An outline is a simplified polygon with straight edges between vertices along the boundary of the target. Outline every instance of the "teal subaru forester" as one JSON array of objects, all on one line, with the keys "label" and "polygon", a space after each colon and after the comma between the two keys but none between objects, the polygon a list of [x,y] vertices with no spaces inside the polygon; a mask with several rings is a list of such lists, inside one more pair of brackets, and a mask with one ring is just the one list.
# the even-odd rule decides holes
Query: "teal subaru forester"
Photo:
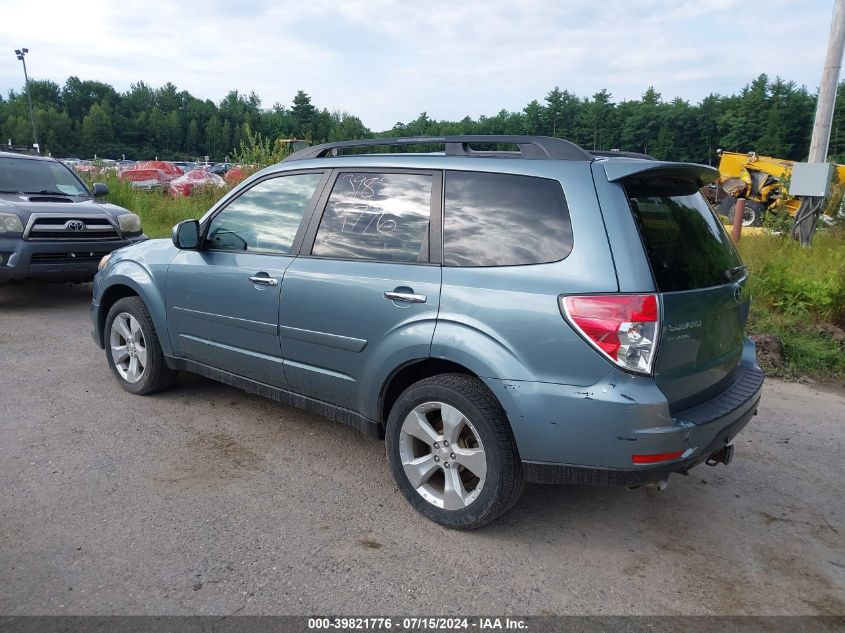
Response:
[{"label": "teal subaru forester", "polygon": [[763,380],[753,345],[744,334],[750,301],[746,290],[747,272],[728,236],[698,190],[719,175],[712,167],[654,160],[642,155],[590,152],[559,138],[514,136],[459,136],[348,141],[306,148],[244,181],[199,219],[179,223],[168,240],[149,240],[104,257],[95,281],[92,308],[93,334],[120,386],[135,394],[149,394],[171,385],[178,370],[190,371],[331,418],[385,441],[390,464],[401,491],[421,514],[447,527],[471,529],[491,521],[515,504],[526,482],[640,486],[665,480],[702,462],[729,463],[733,440],[757,411]]}]

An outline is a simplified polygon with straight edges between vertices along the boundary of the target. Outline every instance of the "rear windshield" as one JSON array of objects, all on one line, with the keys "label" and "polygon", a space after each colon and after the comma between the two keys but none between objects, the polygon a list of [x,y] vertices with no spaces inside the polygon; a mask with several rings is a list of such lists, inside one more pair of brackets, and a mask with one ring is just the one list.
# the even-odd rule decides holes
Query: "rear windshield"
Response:
[{"label": "rear windshield", "polygon": [[659,291],[666,292],[689,290],[726,284],[737,279],[743,270],[741,261],[733,244],[722,225],[692,182],[662,178],[636,178],[625,183],[627,193],[653,273]]}]

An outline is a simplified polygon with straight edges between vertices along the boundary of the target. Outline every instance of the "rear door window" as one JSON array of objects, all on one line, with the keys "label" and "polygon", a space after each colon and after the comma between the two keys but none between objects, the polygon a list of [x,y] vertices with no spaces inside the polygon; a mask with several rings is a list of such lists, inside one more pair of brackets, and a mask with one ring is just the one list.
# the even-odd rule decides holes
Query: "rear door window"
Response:
[{"label": "rear door window", "polygon": [[326,205],[312,250],[312,255],[329,258],[373,260],[399,262],[428,262],[433,179],[431,174],[355,172],[345,172],[338,175]]},{"label": "rear door window", "polygon": [[573,239],[568,207],[561,184],[556,180],[528,176],[479,172],[447,171],[445,182],[444,223],[444,264],[450,266],[502,266],[547,263],[564,259],[572,249]]},{"label": "rear door window", "polygon": [[633,178],[624,183],[659,292],[667,292],[689,290],[722,285],[736,280],[743,271],[741,260],[731,240],[722,224],[711,210],[693,182],[666,178]]}]

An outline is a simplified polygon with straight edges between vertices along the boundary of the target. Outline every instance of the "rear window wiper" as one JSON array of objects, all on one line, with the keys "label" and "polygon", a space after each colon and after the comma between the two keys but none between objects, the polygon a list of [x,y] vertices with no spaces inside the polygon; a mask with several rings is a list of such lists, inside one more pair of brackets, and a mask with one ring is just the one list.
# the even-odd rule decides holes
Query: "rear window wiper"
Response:
[{"label": "rear window wiper", "polygon": [[723,271],[723,274],[727,281],[732,282],[737,274],[744,272],[747,270],[745,265],[740,265]]}]

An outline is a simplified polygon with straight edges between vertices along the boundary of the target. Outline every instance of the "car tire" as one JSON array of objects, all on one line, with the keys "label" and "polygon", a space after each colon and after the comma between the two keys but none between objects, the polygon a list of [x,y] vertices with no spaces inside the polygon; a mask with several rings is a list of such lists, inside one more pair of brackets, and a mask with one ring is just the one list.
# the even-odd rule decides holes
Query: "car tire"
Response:
[{"label": "car tire", "polygon": [[120,384],[126,391],[138,395],[148,395],[169,388],[175,380],[176,372],[167,366],[149,311],[143,301],[137,297],[127,297],[119,300],[111,307],[106,318],[103,337],[107,361],[112,372]]},{"label": "car tire", "polygon": [[[749,226],[762,226],[763,213],[764,209],[763,205],[753,201],[746,201],[745,216],[742,224],[746,227]],[[727,214],[728,219],[731,224],[733,223],[736,200],[734,202]]]},{"label": "car tire", "polygon": [[386,448],[391,469],[402,493],[415,509],[429,519],[447,528],[465,530],[475,529],[492,521],[510,509],[520,497],[525,485],[520,459],[507,417],[501,405],[483,382],[467,374],[442,374],[422,380],[408,387],[399,397],[390,411],[386,431]]}]

